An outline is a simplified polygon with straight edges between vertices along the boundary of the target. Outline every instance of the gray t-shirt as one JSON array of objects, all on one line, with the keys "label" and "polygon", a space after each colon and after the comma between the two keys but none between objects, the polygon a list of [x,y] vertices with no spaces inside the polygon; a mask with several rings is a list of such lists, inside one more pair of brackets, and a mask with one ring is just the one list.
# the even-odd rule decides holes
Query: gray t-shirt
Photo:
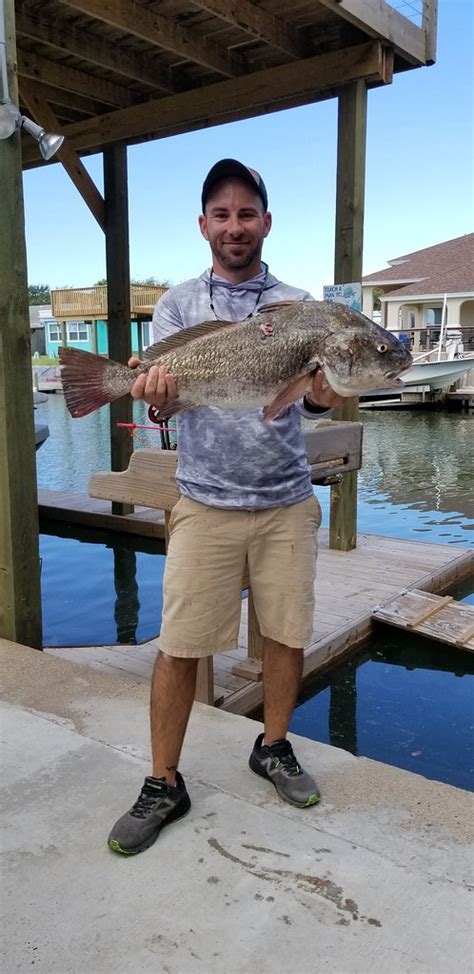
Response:
[{"label": "gray t-shirt", "polygon": [[[224,410],[213,407],[200,407],[178,415],[177,424],[179,445],[177,479],[181,494],[212,507],[234,509],[260,509],[291,505],[311,496],[312,487],[301,427],[301,415],[314,420],[314,415],[305,411],[301,402],[290,407],[268,425],[262,421],[261,410]],[[154,340],[159,341],[181,329],[214,319],[239,321],[254,313],[257,301],[259,310],[267,304],[288,300],[313,300],[310,293],[285,285],[263,269],[256,277],[237,285],[213,274],[212,283],[214,313],[210,303],[210,272],[206,271],[198,278],[187,281],[168,290],[157,303],[153,317]]]}]

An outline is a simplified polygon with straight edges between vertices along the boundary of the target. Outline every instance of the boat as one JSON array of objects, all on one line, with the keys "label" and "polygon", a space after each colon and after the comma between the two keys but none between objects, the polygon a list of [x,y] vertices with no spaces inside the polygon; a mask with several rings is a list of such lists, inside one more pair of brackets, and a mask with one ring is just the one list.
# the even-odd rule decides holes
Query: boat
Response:
[{"label": "boat", "polygon": [[49,436],[49,429],[46,424],[34,422],[35,443],[35,447],[36,451],[40,448]]}]

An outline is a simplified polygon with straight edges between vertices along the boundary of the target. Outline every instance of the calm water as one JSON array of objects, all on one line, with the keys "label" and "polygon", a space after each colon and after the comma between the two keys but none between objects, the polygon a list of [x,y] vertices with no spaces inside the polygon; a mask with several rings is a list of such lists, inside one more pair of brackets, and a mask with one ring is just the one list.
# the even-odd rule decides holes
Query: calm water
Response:
[{"label": "calm water", "polygon": [[[307,687],[294,713],[291,728],[294,732],[465,788],[472,788],[473,662],[471,655],[393,630],[383,629],[355,658]],[[472,414],[364,412],[364,466],[359,475],[358,531],[465,547],[474,544],[474,498],[472,488],[474,461],[474,418]],[[161,544],[128,536],[82,531],[80,541],[67,526],[44,525],[41,540],[44,628],[46,645],[72,645],[140,642],[160,633],[164,555]],[[76,422],[68,417],[62,396],[52,396],[36,410],[36,419],[50,425],[50,438],[37,454],[38,482],[41,487],[85,492],[92,471],[110,469],[107,408]],[[470,578],[451,594],[474,604],[474,582]],[[326,526],[328,521],[329,490],[317,489]],[[141,430],[145,446],[159,446],[159,435]],[[135,404],[135,421],[147,422],[143,405]]]}]

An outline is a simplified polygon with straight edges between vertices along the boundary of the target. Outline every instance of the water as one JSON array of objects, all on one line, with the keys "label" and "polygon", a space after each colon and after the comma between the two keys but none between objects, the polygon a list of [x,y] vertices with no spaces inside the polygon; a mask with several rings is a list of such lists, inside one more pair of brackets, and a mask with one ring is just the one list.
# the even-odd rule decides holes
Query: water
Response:
[{"label": "water", "polygon": [[306,685],[293,715],[290,730],[296,733],[424,776],[469,790],[474,790],[474,658],[471,654],[428,640],[384,628],[354,657],[344,664]]}]

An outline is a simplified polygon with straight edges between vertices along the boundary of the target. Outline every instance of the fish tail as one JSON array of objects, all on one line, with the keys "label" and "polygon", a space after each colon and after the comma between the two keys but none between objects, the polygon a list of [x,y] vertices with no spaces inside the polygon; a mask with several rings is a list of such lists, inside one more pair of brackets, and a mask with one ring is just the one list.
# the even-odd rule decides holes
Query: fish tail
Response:
[{"label": "fish tail", "polygon": [[61,367],[61,378],[67,407],[72,417],[77,418],[87,415],[104,405],[125,395],[122,382],[117,383],[117,379],[127,378],[130,373],[130,389],[133,383],[133,373],[131,369],[102,356],[89,352],[68,347],[60,347],[59,352]]}]

